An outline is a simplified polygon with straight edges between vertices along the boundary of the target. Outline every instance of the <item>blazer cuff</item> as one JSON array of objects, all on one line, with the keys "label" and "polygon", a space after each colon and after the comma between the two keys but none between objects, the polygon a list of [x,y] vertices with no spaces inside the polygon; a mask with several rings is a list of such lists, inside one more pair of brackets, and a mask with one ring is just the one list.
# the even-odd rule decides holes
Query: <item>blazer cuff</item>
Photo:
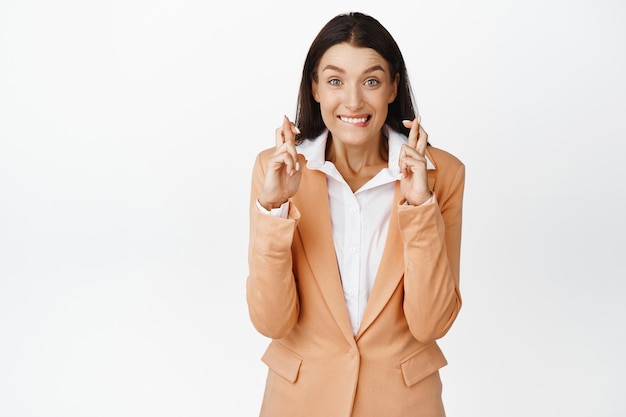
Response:
[{"label": "blazer cuff", "polygon": [[428,205],[437,203],[436,195],[433,191],[430,198],[429,198],[421,204],[417,206],[414,206],[408,203],[408,201],[404,198],[398,203],[402,206],[413,207],[420,207]]},{"label": "blazer cuff", "polygon": [[289,209],[290,207],[289,200],[282,204],[279,208],[275,208],[270,210],[265,209],[260,203],[258,199],[256,201],[256,206],[258,211],[265,214],[286,219],[289,217]]}]

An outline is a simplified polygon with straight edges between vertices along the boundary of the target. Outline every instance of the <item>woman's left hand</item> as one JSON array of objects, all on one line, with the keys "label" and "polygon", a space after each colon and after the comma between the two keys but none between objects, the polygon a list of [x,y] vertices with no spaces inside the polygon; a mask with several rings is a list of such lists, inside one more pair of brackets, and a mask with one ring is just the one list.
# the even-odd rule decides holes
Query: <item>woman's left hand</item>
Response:
[{"label": "woman's left hand", "polygon": [[399,161],[399,170],[402,175],[401,184],[401,192],[408,203],[415,206],[420,205],[429,199],[432,194],[428,187],[427,168],[425,153],[428,136],[420,124],[418,117],[411,121],[407,120],[403,121],[404,126],[410,129],[408,140],[408,144],[402,145]]}]

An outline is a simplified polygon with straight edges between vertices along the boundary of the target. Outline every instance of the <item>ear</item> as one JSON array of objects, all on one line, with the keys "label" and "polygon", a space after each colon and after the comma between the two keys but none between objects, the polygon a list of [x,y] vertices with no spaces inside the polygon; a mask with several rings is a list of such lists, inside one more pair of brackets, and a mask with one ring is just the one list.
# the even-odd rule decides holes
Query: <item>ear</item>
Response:
[{"label": "ear", "polygon": [[315,101],[319,103],[320,102],[318,92],[318,83],[313,76],[311,78],[312,94]]},{"label": "ear", "polygon": [[398,90],[399,81],[400,77],[399,73],[396,73],[396,74],[393,81],[393,90],[391,94],[388,102],[389,104],[393,102],[397,96]]}]

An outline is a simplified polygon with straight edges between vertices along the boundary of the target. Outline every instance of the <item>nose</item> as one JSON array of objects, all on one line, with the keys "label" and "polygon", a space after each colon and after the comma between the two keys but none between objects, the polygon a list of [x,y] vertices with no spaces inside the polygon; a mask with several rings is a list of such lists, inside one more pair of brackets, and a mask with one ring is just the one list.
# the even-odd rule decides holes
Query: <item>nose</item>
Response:
[{"label": "nose", "polygon": [[351,85],[345,87],[344,94],[344,104],[346,108],[352,111],[356,110],[360,108],[362,104],[362,93],[359,86]]}]

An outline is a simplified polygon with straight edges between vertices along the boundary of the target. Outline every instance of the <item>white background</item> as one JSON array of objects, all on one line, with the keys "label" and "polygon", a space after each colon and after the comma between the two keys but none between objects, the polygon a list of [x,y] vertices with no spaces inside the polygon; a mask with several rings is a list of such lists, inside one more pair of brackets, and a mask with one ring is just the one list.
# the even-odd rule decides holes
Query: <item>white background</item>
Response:
[{"label": "white background", "polygon": [[626,416],[625,223],[626,6],[619,0],[431,1],[206,2],[197,0],[37,1],[4,0],[0,5],[0,416],[13,417],[255,416],[259,409],[266,369],[259,359],[268,341],[250,326],[245,301],[249,182],[254,155],[273,143],[273,133],[284,113],[293,118],[301,68],[308,46],[323,24],[338,13],[359,9],[378,18],[394,35],[405,55],[424,125],[433,144],[457,155],[467,166],[461,281],[464,305],[456,324],[441,343],[451,365],[441,370],[449,417],[580,416]]}]

